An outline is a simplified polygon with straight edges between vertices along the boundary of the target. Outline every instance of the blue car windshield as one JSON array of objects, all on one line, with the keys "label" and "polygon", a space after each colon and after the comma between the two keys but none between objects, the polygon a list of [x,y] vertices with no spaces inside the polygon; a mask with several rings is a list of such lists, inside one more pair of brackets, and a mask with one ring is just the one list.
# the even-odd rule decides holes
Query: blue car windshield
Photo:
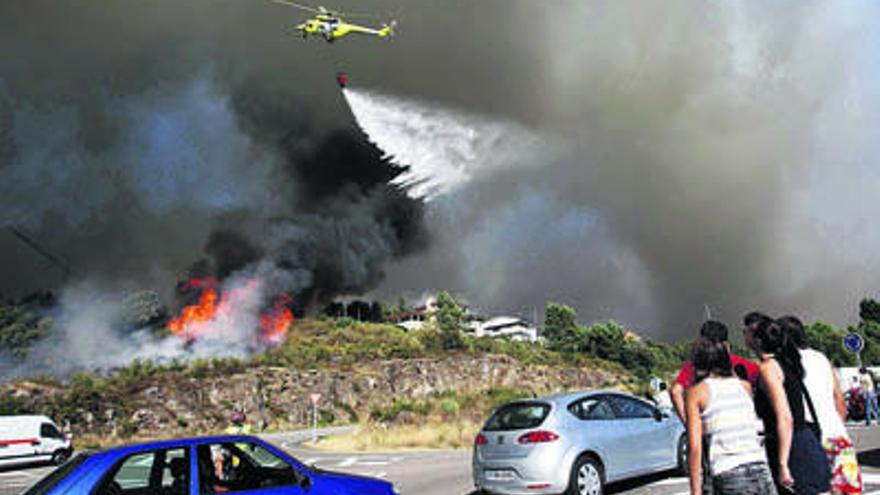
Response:
[{"label": "blue car windshield", "polygon": [[540,426],[546,418],[550,410],[550,405],[540,402],[519,402],[505,405],[496,411],[488,421],[483,429],[486,431],[498,431],[528,429]]},{"label": "blue car windshield", "polygon": [[90,455],[81,453],[74,457],[66,463],[50,473],[26,491],[23,495],[43,495],[47,493],[71,473],[87,459]]}]

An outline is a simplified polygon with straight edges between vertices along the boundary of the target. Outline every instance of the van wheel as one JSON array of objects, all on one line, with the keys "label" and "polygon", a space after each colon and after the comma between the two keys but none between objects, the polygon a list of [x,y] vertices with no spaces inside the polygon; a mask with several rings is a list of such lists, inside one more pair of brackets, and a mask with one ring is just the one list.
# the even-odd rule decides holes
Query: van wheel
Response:
[{"label": "van wheel", "polygon": [[58,450],[53,453],[51,461],[53,465],[59,466],[65,463],[70,457],[71,453],[67,450]]},{"label": "van wheel", "polygon": [[600,463],[594,458],[587,456],[582,456],[575,463],[572,470],[568,489],[565,495],[602,495],[604,492],[604,472]]},{"label": "van wheel", "polygon": [[688,440],[686,435],[682,435],[679,439],[677,450],[677,473],[682,476],[689,476],[688,450]]}]

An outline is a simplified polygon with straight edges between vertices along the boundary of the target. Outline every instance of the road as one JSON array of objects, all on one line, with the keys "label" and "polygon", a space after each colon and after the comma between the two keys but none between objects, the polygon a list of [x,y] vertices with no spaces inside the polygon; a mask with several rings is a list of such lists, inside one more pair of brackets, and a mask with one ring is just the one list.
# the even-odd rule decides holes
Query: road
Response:
[{"label": "road", "polygon": [[[269,440],[282,447],[304,462],[328,469],[379,477],[394,482],[402,494],[435,495],[474,495],[471,482],[470,453],[465,451],[380,454],[359,454],[327,453],[304,449],[298,446],[304,435],[300,433],[267,436]],[[850,430],[856,442],[863,471],[866,495],[880,495],[880,427],[855,427]],[[607,493],[623,495],[683,495],[688,493],[687,479],[665,473],[649,477],[636,479],[610,486]],[[0,495],[17,495],[51,470],[44,466],[23,469],[0,471]]]}]

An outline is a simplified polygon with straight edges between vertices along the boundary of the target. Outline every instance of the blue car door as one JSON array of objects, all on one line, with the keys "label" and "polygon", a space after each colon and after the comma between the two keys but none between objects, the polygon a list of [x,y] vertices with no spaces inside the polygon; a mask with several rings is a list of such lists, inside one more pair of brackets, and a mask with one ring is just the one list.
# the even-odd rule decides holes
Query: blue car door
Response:
[{"label": "blue car door", "polygon": [[[250,495],[306,495],[309,484],[308,478],[282,458],[257,443],[243,442],[230,443],[202,444],[195,447],[195,457],[196,461],[192,467],[196,475],[192,495],[205,495],[246,493]],[[313,492],[312,495],[322,495]]]},{"label": "blue car door", "polygon": [[112,465],[91,473],[91,481],[83,480],[95,486],[87,491],[73,490],[77,495],[81,493],[91,495],[191,495],[188,448],[184,446],[155,449],[144,448],[144,450],[131,452],[117,460]]}]

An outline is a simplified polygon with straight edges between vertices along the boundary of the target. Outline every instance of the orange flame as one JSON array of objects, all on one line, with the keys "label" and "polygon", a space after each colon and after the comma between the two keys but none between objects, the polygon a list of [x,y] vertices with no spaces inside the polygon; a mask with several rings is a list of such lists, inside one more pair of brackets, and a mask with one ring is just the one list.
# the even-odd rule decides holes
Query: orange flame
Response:
[{"label": "orange flame", "polygon": [[[210,329],[210,325],[220,316],[227,315],[233,311],[232,307],[244,291],[252,290],[259,285],[256,280],[250,280],[242,287],[221,294],[217,288],[218,283],[212,278],[190,280],[184,286],[192,290],[201,290],[197,304],[186,306],[181,310],[180,315],[170,320],[167,325],[168,330],[190,343],[206,335]],[[294,300],[286,294],[277,297],[271,310],[261,316],[261,342],[271,346],[277,346],[285,341],[290,328],[295,319],[289,307]]]},{"label": "orange flame", "polygon": [[262,335],[264,342],[272,346],[277,346],[284,342],[290,327],[294,321],[294,316],[288,307],[294,300],[289,296],[285,294],[276,298],[272,310],[262,316]]},{"label": "orange flame", "polygon": [[199,298],[198,304],[184,307],[179,317],[174,318],[168,323],[167,327],[171,332],[188,340],[194,339],[200,336],[205,329],[205,326],[213,320],[216,315],[218,310],[217,295],[217,290],[210,288],[203,291]]}]

